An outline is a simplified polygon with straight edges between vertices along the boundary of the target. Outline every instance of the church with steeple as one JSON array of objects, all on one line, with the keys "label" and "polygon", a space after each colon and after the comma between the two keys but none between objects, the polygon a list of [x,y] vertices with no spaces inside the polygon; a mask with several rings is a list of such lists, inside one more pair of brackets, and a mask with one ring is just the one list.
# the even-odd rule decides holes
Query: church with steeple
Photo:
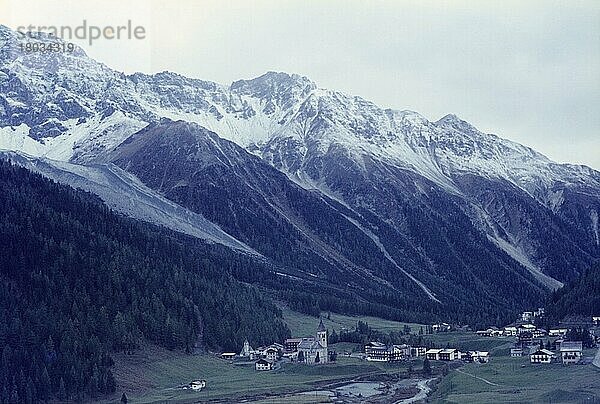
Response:
[{"label": "church with steeple", "polygon": [[327,331],[321,318],[316,332],[315,337],[302,338],[302,340],[298,345],[298,361],[310,364],[314,364],[327,363],[329,359],[328,354]]}]

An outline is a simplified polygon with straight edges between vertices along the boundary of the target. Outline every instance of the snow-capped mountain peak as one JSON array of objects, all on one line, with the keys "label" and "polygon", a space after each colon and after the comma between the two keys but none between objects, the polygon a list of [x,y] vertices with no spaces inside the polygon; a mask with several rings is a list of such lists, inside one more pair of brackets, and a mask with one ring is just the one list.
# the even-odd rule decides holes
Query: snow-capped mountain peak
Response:
[{"label": "snow-capped mountain peak", "polygon": [[25,152],[81,162],[102,159],[102,155],[142,127],[163,117],[197,123],[265,158],[280,169],[294,176],[310,159],[322,157],[332,150],[344,149],[359,168],[366,170],[365,157],[385,161],[428,178],[446,189],[456,189],[453,176],[467,173],[506,180],[534,195],[541,195],[556,182],[587,182],[594,187],[598,185],[598,172],[587,168],[556,164],[534,150],[491,134],[485,134],[452,113],[433,123],[416,112],[386,109],[360,97],[321,88],[304,76],[279,72],[268,72],[254,79],[236,81],[229,86],[166,72],[150,75],[138,73],[127,76],[87,57],[84,52],[18,55],[5,50],[15,48],[19,35],[5,27],[0,27],[0,38],[4,43],[2,64],[0,68],[0,148],[26,148]]}]

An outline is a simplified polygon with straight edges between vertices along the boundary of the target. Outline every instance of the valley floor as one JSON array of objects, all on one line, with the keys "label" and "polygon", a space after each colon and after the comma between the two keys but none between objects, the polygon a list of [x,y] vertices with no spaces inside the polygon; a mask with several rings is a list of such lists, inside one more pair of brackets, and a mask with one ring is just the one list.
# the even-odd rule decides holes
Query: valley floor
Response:
[{"label": "valley floor", "polygon": [[[213,354],[191,355],[150,346],[132,355],[119,354],[114,356],[116,362],[113,372],[118,382],[117,392],[110,402],[118,401],[123,391],[135,403],[166,402],[185,403],[211,401],[217,402],[300,403],[332,402],[336,394],[343,394],[345,403],[363,402],[371,395],[368,402],[387,402],[410,403],[428,397],[429,401],[442,403],[537,402],[579,402],[600,399],[600,370],[592,365],[530,365],[528,357],[512,358],[508,356],[512,338],[482,337],[470,332],[451,332],[422,336],[439,346],[449,345],[464,350],[488,350],[492,356],[489,364],[472,364],[455,367],[444,378],[433,381],[406,374],[410,363],[405,362],[392,364],[366,362],[356,355],[362,348],[359,344],[339,343],[332,346],[338,353],[338,361],[333,364],[310,366],[284,362],[279,369],[268,372],[256,372],[252,364],[236,365]],[[328,329],[354,328],[357,320],[367,321],[371,327],[384,331],[401,330],[405,324],[381,319],[345,316],[333,313],[324,315],[324,323]],[[284,317],[294,336],[311,335],[318,319],[284,309]],[[207,388],[199,392],[181,389],[182,385],[195,379],[207,379]],[[596,350],[586,350],[585,355],[591,362]],[[412,361],[414,370],[421,369],[422,361]],[[418,332],[420,324],[409,324],[413,332]],[[434,369],[444,364],[432,362]]]},{"label": "valley floor", "polygon": [[[320,396],[319,390],[329,390],[359,381],[366,381],[377,384],[381,381],[395,380],[396,376],[404,375],[408,367],[407,363],[395,364],[377,364],[360,360],[354,357],[340,357],[336,363],[316,366],[308,366],[300,364],[284,363],[279,369],[268,372],[256,372],[253,365],[235,365],[212,354],[190,355],[147,346],[143,351],[132,355],[116,355],[114,373],[118,383],[118,391],[114,398],[125,392],[132,402],[161,402],[165,401],[182,403],[204,401],[230,401],[267,399],[274,395],[282,397],[300,392],[312,392],[309,397]],[[199,392],[181,389],[180,386],[198,378],[207,379],[207,388]]]}]

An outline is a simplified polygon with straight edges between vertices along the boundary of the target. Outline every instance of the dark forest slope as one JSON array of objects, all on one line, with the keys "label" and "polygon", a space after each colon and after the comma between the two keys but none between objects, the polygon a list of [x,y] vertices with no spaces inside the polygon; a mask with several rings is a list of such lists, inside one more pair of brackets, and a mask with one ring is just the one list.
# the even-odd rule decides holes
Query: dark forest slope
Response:
[{"label": "dark forest slope", "polygon": [[235,259],[230,252],[226,262],[217,248],[161,229],[116,215],[93,196],[53,182],[0,160],[0,348],[2,355],[0,366],[1,402],[18,402],[35,399],[93,396],[114,390],[114,380],[110,372],[110,351],[134,349],[145,341],[150,341],[171,349],[192,349],[197,345],[215,349],[235,349],[247,335],[254,343],[266,343],[290,335],[278,309],[255,290],[234,280],[230,273],[253,270],[243,258]]},{"label": "dark forest slope", "polygon": [[579,316],[600,316],[600,265],[596,264],[582,274],[579,278],[556,291],[549,297],[549,301],[546,307],[546,312],[551,319],[557,321],[572,315]]}]

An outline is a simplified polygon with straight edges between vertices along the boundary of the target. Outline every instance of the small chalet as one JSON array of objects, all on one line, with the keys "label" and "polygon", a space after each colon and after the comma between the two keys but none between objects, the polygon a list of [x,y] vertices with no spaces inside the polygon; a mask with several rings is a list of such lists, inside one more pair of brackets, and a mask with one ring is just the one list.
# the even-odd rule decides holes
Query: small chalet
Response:
[{"label": "small chalet", "polygon": [[269,371],[273,369],[273,362],[270,361],[263,358],[262,358],[255,362],[255,370],[258,371]]},{"label": "small chalet", "polygon": [[578,363],[582,358],[583,353],[582,342],[578,341],[577,342],[571,341],[565,341],[560,344],[560,351],[561,359],[563,364],[569,364]]},{"label": "small chalet", "polygon": [[513,326],[506,326],[508,327],[504,327],[503,334],[506,336],[516,336],[517,334],[517,327]]},{"label": "small chalet", "polygon": [[558,338],[552,342],[552,346],[553,350],[558,350],[560,349],[560,345],[564,342],[564,338]]},{"label": "small chalet", "polygon": [[546,349],[540,349],[530,354],[530,362],[534,364],[548,364],[556,361],[557,357],[553,352]]},{"label": "small chalet", "polygon": [[224,359],[231,360],[235,358],[237,354],[236,353],[226,352],[221,354],[221,358]]},{"label": "small chalet", "polygon": [[471,352],[467,352],[466,358],[468,362],[483,363],[488,363],[489,361],[489,352],[485,351],[469,351]]},{"label": "small chalet", "polygon": [[273,362],[277,360],[279,351],[278,350],[276,347],[270,346],[265,351],[265,358],[269,361]]}]

